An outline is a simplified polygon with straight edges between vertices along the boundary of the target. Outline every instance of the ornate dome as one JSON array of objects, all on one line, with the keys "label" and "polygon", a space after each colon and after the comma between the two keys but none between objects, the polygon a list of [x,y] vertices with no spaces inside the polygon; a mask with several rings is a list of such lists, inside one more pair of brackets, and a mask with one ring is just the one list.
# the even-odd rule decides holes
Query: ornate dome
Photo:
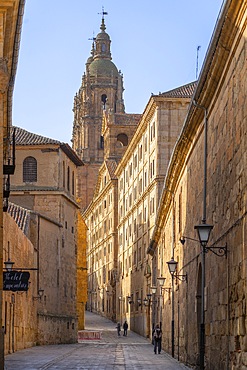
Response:
[{"label": "ornate dome", "polygon": [[110,37],[109,36],[106,32],[102,31],[104,32],[100,32],[96,37],[96,41],[103,40],[110,40]]},{"label": "ornate dome", "polygon": [[89,72],[90,76],[102,75],[105,76],[112,76],[116,77],[118,76],[118,72],[117,68],[113,62],[111,60],[107,59],[97,59],[92,62],[91,63],[89,67]]}]

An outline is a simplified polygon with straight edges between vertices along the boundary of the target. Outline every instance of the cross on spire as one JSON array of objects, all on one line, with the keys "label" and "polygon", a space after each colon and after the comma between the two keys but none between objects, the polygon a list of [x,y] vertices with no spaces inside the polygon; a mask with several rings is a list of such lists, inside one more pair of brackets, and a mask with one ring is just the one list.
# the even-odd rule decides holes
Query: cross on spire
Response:
[{"label": "cross on spire", "polygon": [[87,40],[90,40],[95,41],[96,39],[94,32],[93,30],[93,37],[92,37]]},{"label": "cross on spire", "polygon": [[102,12],[97,14],[101,14],[102,16],[102,20],[104,20],[104,16],[109,14],[107,13],[109,12],[105,12],[104,10],[104,6],[102,6]]}]

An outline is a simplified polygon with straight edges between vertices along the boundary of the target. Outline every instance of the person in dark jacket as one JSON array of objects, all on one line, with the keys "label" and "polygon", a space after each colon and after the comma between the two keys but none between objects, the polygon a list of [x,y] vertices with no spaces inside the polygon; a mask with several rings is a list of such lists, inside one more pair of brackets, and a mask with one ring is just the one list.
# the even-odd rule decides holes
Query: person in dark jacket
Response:
[{"label": "person in dark jacket", "polygon": [[158,350],[158,354],[162,353],[161,352],[161,344],[162,336],[162,332],[159,326],[159,324],[157,324],[154,329],[153,332],[154,349],[154,353],[157,354],[157,348]]},{"label": "person in dark jacket", "polygon": [[128,324],[126,320],[125,321],[123,325],[124,332],[123,336],[127,336]]}]

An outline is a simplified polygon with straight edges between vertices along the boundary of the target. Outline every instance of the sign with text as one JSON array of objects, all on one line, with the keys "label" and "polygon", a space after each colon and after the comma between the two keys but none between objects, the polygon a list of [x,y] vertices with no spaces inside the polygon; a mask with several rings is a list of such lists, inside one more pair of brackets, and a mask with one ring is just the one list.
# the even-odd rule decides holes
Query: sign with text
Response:
[{"label": "sign with text", "polygon": [[5,271],[7,272],[3,272],[3,290],[8,291],[27,291],[29,286],[29,280],[30,274],[29,272],[15,271]]}]

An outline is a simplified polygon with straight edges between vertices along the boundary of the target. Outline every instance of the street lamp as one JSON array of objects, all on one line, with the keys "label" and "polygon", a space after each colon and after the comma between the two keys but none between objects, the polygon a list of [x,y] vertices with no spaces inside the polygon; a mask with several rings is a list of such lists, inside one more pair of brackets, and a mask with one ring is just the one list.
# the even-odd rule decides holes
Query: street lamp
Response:
[{"label": "street lamp", "polygon": [[149,305],[149,300],[146,296],[143,301],[144,305],[147,306]]},{"label": "street lamp", "polygon": [[142,304],[141,298],[138,298],[137,301],[138,305],[141,306]]},{"label": "street lamp", "polygon": [[158,282],[160,287],[161,293],[162,295],[162,291],[165,291],[169,293],[169,301],[170,299],[170,292],[171,288],[169,287],[164,287],[164,285],[166,278],[161,276],[162,277],[158,277],[157,279],[157,283]]},{"label": "street lamp", "polygon": [[161,276],[162,277],[158,277],[157,280],[161,288],[162,286],[163,288],[166,278]]},{"label": "street lamp", "polygon": [[160,310],[159,314],[160,316],[160,327],[162,327],[162,309],[164,304],[163,301],[163,296],[162,292],[164,291],[168,293],[169,297],[169,304],[170,302],[170,297],[171,287],[164,287],[164,286],[166,279],[165,277],[161,276],[157,278],[157,285],[159,286],[160,290],[160,300],[159,298]]},{"label": "street lamp", "polygon": [[127,298],[128,300],[129,305],[130,304],[134,303],[134,302],[131,296],[128,296]]},{"label": "street lamp", "polygon": [[12,261],[11,261],[9,257],[8,260],[4,262],[5,268],[7,271],[12,271],[13,265],[16,263]]},{"label": "street lamp", "polygon": [[154,294],[155,294],[157,290],[157,287],[155,286],[151,286],[150,289],[153,295]]},{"label": "street lamp", "polygon": [[213,230],[213,225],[209,225],[205,223],[202,223],[202,224],[194,226],[194,229],[196,229],[198,233],[199,240],[201,245],[205,248],[208,242],[210,235],[212,228]]},{"label": "street lamp", "polygon": [[183,275],[180,275],[176,273],[178,262],[174,260],[174,257],[172,257],[170,261],[167,262],[170,274],[171,274],[172,278],[172,310],[171,329],[171,334],[172,352],[172,357],[174,357],[174,277],[175,277],[182,281],[186,281],[187,283],[187,274]]},{"label": "street lamp", "polygon": [[168,262],[167,262],[170,274],[173,276],[173,275],[175,272],[176,271],[178,262],[175,261],[173,257],[172,257],[170,261]]}]

